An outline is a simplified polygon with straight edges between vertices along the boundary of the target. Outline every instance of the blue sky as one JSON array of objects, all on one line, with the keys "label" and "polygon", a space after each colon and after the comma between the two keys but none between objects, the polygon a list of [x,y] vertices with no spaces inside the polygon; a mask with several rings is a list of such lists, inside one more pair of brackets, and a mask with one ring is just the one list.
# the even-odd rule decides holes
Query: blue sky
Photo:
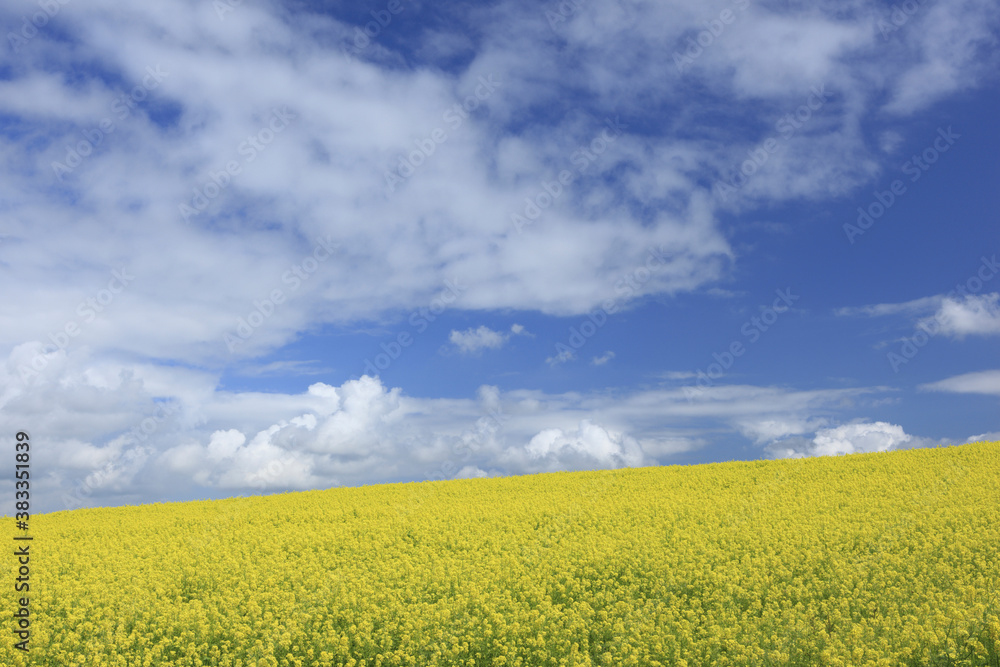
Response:
[{"label": "blue sky", "polygon": [[38,445],[32,462],[38,511],[404,481],[876,451],[1000,439],[1000,312],[997,42],[1000,10],[991,2],[829,3],[702,2],[422,3],[403,0],[357,4],[169,1],[53,4],[9,3],[0,12],[5,38],[0,59],[0,268],[4,293],[0,334],[0,426],[7,434],[26,429]]}]

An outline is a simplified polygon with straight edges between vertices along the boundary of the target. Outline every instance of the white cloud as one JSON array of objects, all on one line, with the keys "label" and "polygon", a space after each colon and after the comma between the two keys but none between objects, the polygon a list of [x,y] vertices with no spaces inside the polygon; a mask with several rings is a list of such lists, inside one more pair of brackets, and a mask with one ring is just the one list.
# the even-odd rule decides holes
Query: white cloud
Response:
[{"label": "white cloud", "polygon": [[786,415],[771,419],[759,419],[737,420],[736,426],[744,436],[754,440],[755,444],[766,444],[790,436],[800,436],[815,431],[826,424],[826,419],[809,420],[793,415]]},{"label": "white cloud", "polygon": [[[309,327],[380,318],[387,313],[426,306],[450,279],[466,285],[452,307],[466,309],[516,308],[563,315],[585,313],[614,295],[611,285],[651,247],[668,247],[670,263],[633,296],[698,290],[723,276],[732,257],[704,178],[739,164],[764,136],[676,137],[669,128],[636,136],[628,129],[536,223],[518,235],[509,217],[571,161],[574,150],[603,130],[605,116],[641,123],[688,84],[704,90],[706,97],[689,96],[681,116],[695,116],[704,108],[756,114],[750,125],[768,126],[802,103],[802,91],[822,83],[837,96],[744,189],[750,199],[770,200],[838,194],[875,176],[874,159],[853,127],[891,92],[895,110],[915,109],[950,90],[976,84],[988,69],[974,46],[987,40],[997,12],[992,3],[969,1],[923,8],[896,40],[882,41],[871,27],[873,7],[779,11],[754,4],[683,75],[664,80],[660,68],[717,10],[700,4],[581,7],[556,31],[565,46],[551,53],[552,30],[535,10],[504,2],[477,13],[486,29],[461,72],[435,66],[395,67],[403,59],[377,40],[353,62],[344,57],[337,39],[351,40],[354,27],[327,16],[265,4],[241,6],[220,22],[209,4],[178,0],[149,3],[100,0],[59,14],[64,29],[78,36],[71,44],[45,28],[18,53],[18,66],[2,84],[0,109],[29,129],[3,138],[0,155],[8,168],[0,188],[5,207],[4,280],[12,299],[6,313],[33,312],[32,319],[0,314],[0,344],[5,349],[50,335],[78,317],[75,305],[100,291],[110,271],[127,265],[136,277],[123,294],[84,328],[89,345],[186,363],[219,364],[231,359],[222,341],[276,288],[287,296],[236,354],[249,356],[281,346]],[[387,198],[385,174],[440,126],[448,138]],[[579,90],[589,106],[550,124],[523,124],[524,111],[559,99],[565,89]],[[295,290],[282,277],[311,253],[314,239],[325,236],[341,244],[337,252]],[[177,210],[231,161],[242,170],[186,225]],[[61,183],[51,168],[107,117],[116,126]],[[450,126],[443,115],[491,74],[500,84],[458,128]],[[239,147],[267,126],[272,110],[287,107],[295,119],[249,162]],[[116,101],[158,66],[168,74],[121,119]],[[650,221],[631,215],[621,198],[659,211]],[[8,25],[20,24],[20,11],[7,6],[0,14]],[[424,58],[446,57],[429,43],[415,45]],[[454,30],[453,48],[473,48],[461,29]],[[79,62],[100,62],[107,75],[79,67]],[[183,257],[162,250],[184,247]],[[499,156],[492,167],[481,156]]]},{"label": "white cloud", "polygon": [[454,477],[456,479],[483,478],[488,476],[487,472],[475,466],[465,466],[456,473]]},{"label": "white cloud", "polygon": [[[387,442],[387,433],[396,419],[400,408],[400,390],[387,391],[376,378],[365,377],[347,382],[338,388],[316,382],[298,401],[302,407],[312,404],[314,410],[258,430],[249,443],[245,434],[235,429],[213,432],[206,447],[189,443],[167,449],[162,455],[164,462],[179,471],[195,472],[194,479],[199,485],[224,489],[255,488],[275,489],[288,488],[304,489],[337,482],[330,474],[342,463],[344,470],[350,470],[367,457],[372,462],[384,456],[391,460],[393,443]],[[322,479],[314,474],[321,469],[326,473]]]},{"label": "white cloud", "polygon": [[551,357],[547,357],[545,361],[549,365],[553,367],[557,365],[576,359],[575,351],[567,347],[557,352],[559,353]]},{"label": "white cloud", "polygon": [[218,431],[212,434],[206,452],[209,459],[213,461],[221,461],[232,458],[243,445],[246,441],[246,437],[241,433],[233,428],[227,431]]},{"label": "white cloud", "polygon": [[943,300],[942,296],[934,296],[916,299],[901,303],[892,303],[871,305],[856,307],[844,307],[836,310],[835,314],[839,316],[855,316],[878,317],[901,314],[910,316],[933,311],[935,308],[939,307]]},{"label": "white cloud", "polygon": [[291,360],[287,361],[276,361],[261,365],[249,363],[239,370],[242,375],[264,377],[275,376],[304,375],[322,375],[330,370],[318,367],[315,360]]},{"label": "white cloud", "polygon": [[612,351],[606,351],[604,354],[598,357],[596,356],[592,358],[592,365],[603,365],[615,357],[615,353]]},{"label": "white cloud", "polygon": [[711,446],[721,432],[776,436],[793,433],[886,392],[884,388],[795,391],[767,387],[713,386],[689,401],[682,388],[555,394],[523,389],[507,391],[485,384],[470,398],[414,398],[367,375],[335,386],[318,381],[301,393],[230,392],[216,388],[219,378],[186,369],[91,358],[78,349],[60,356],[62,366],[34,384],[22,385],[10,372],[12,356],[0,369],[0,387],[4,388],[0,427],[15,430],[26,422],[32,424],[32,437],[52,444],[39,452],[37,464],[50,474],[39,479],[40,512],[66,509],[65,493],[75,498],[76,505],[148,502],[171,498],[349,485],[399,479],[424,479],[442,472],[447,476],[511,475],[547,471],[669,463],[675,456]]},{"label": "white cloud", "polygon": [[972,436],[966,439],[965,443],[984,442],[1000,442],[1000,431],[996,431],[992,432],[988,432]]},{"label": "white cloud", "polygon": [[[308,326],[378,318],[396,309],[426,306],[450,279],[466,285],[453,307],[472,309],[518,308],[567,313],[584,312],[608,296],[614,267],[639,261],[648,246],[667,243],[677,250],[674,271],[649,288],[687,290],[716,277],[728,248],[709,210],[688,203],[663,213],[657,227],[597,209],[588,215],[599,234],[619,236],[616,245],[595,244],[577,232],[581,218],[567,210],[550,210],[544,223],[520,236],[511,228],[509,215],[547,173],[544,154],[568,159],[580,131],[600,131],[602,120],[547,129],[549,140],[532,148],[537,157],[505,164],[515,181],[493,177],[478,156],[499,152],[505,142],[522,139],[495,125],[490,113],[517,84],[506,65],[475,61],[465,72],[450,74],[438,68],[418,68],[407,74],[361,61],[348,62],[326,35],[350,34],[352,27],[321,16],[306,17],[267,6],[241,7],[221,22],[204,5],[168,0],[155,8],[125,1],[106,13],[99,2],[59,16],[80,39],[71,46],[41,33],[22,54],[22,67],[3,85],[2,110],[21,117],[48,140],[45,148],[7,136],[2,147],[5,162],[21,164],[0,187],[13,221],[5,248],[34,248],[37,238],[55,238],[48,252],[17,252],[9,258],[20,306],[31,306],[36,318],[0,318],[3,344],[44,338],[75,317],[75,304],[101,288],[104,274],[125,264],[137,276],[124,295],[86,329],[91,342],[151,356],[197,362],[229,361],[223,341],[276,288],[286,296],[237,353],[247,356],[282,345]],[[101,61],[127,91],[143,79],[147,65],[169,73],[123,121],[112,110],[120,86],[74,65],[81,60]],[[50,164],[66,160],[66,145],[75,145],[107,116],[117,127],[61,184],[65,198],[41,194],[56,179]],[[449,136],[406,182],[386,197],[384,174],[438,127]],[[178,209],[223,170],[230,159],[242,168],[203,211],[184,224]],[[503,84],[459,128],[448,124],[444,113],[479,87],[478,77],[492,75]],[[313,241],[323,235],[340,243],[339,250],[295,290],[283,278],[311,254]],[[250,161],[239,149],[267,126],[273,109],[287,106],[296,119]],[[117,230],[99,245],[64,230],[95,230],[101,226]],[[61,66],[82,81],[71,84],[50,71]],[[163,253],[162,248],[185,247],[183,258]],[[141,231],[129,223],[139,211],[146,222]],[[72,283],[62,279],[68,264],[76,264]],[[607,272],[582,268],[607,264]]]},{"label": "white cloud", "polygon": [[904,138],[900,133],[894,130],[886,130],[881,133],[878,138],[879,144],[879,148],[885,153],[891,154],[895,152],[902,143]]},{"label": "white cloud", "polygon": [[692,371],[666,371],[659,374],[660,377],[670,380],[684,380],[694,378],[698,375]]},{"label": "white cloud", "polygon": [[767,448],[772,455],[780,457],[822,456],[888,451],[907,444],[912,440],[912,436],[905,433],[901,426],[879,421],[866,423],[852,423],[817,431],[811,440],[800,438],[774,441]]},{"label": "white cloud", "polygon": [[909,441],[912,437],[906,434],[901,426],[879,421],[880,422],[849,424],[817,432],[813,440],[814,447],[811,453],[815,455],[831,455],[870,452],[885,452]]},{"label": "white cloud", "polygon": [[492,330],[484,325],[474,329],[470,328],[464,331],[451,330],[449,340],[462,354],[473,354],[478,353],[485,349],[500,349],[509,341],[512,335],[533,337],[522,324],[511,324],[510,333]]},{"label": "white cloud", "polygon": [[973,393],[993,395],[1000,395],[1000,370],[988,370],[986,371],[973,372],[955,376],[931,383],[920,385],[920,390],[931,391],[937,391],[957,393]]},{"label": "white cloud", "polygon": [[508,341],[509,335],[492,330],[485,326],[481,326],[476,329],[471,328],[464,331],[451,330],[449,341],[456,346],[460,352],[467,354],[480,352],[484,349],[499,349]]},{"label": "white cloud", "polygon": [[[960,340],[970,335],[986,336],[1000,335],[1000,293],[993,292],[984,294],[968,294],[958,297],[950,295],[925,297],[901,303],[893,303],[841,308],[834,311],[837,316],[862,317],[879,317],[900,315],[912,318],[914,325],[930,335],[942,334]],[[875,347],[884,347],[889,342],[883,341]]]},{"label": "white cloud", "polygon": [[623,433],[608,430],[587,420],[582,420],[576,429],[567,432],[560,428],[545,429],[534,436],[521,451],[511,450],[506,453],[507,458],[517,459],[526,455],[530,467],[541,470],[602,468],[643,465],[647,460],[638,441]]},{"label": "white cloud", "polygon": [[931,330],[939,326],[940,333],[961,339],[968,335],[1000,335],[1000,292],[980,295],[966,295],[963,299],[945,298],[934,316],[921,320],[921,325]]},{"label": "white cloud", "polygon": [[910,56],[918,56],[917,61],[900,70],[890,100],[885,109],[892,113],[907,114],[929,105],[947,95],[974,86],[990,67],[996,68],[996,55],[988,55],[997,42],[996,30],[1000,21],[1000,9],[993,3],[983,0],[957,0],[946,4],[922,3],[914,16],[896,32],[890,33],[890,39],[897,39],[902,51]]},{"label": "white cloud", "polygon": [[660,437],[654,436],[641,438],[639,442],[644,453],[651,458],[658,460],[667,460],[679,454],[690,452],[706,447],[709,443],[705,438],[698,435],[685,435],[681,433],[674,433]]}]

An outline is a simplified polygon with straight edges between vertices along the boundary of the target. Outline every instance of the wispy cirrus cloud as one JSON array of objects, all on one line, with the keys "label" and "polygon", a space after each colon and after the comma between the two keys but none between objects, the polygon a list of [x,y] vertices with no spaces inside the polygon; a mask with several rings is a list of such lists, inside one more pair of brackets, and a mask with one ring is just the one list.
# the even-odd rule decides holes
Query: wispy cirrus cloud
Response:
[{"label": "wispy cirrus cloud", "polygon": [[960,393],[969,393],[993,395],[1000,395],[1000,370],[987,370],[962,374],[931,383],[922,384],[919,388],[924,391],[930,391]]},{"label": "wispy cirrus cloud", "polygon": [[970,335],[988,336],[1000,334],[1000,294],[994,292],[983,294],[965,294],[960,296],[942,295],[921,298],[901,303],[838,308],[834,314],[843,317],[878,317],[901,316],[913,321],[916,326],[932,329],[937,333],[960,339]]},{"label": "wispy cirrus cloud", "polygon": [[914,316],[930,312],[939,307],[944,299],[944,296],[931,296],[900,303],[879,304],[853,307],[843,307],[835,310],[835,315],[843,317],[880,317],[897,315]]}]

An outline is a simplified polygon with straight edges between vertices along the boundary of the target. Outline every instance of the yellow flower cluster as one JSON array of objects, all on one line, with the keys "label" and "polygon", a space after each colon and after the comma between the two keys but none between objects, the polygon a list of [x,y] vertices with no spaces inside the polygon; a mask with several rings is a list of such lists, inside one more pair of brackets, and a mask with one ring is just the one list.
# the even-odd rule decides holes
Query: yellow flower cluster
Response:
[{"label": "yellow flower cluster", "polygon": [[835,666],[1000,665],[1000,442],[812,459],[746,462],[373,486],[224,500],[71,511],[33,517],[32,646],[27,656],[6,640],[0,646],[0,665],[79,667],[321,667],[608,665],[663,666],[784,665]]}]

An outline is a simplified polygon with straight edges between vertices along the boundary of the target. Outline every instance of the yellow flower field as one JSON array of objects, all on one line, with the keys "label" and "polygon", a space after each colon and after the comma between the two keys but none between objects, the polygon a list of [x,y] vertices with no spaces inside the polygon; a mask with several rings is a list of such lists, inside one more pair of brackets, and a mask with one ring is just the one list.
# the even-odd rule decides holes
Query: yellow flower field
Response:
[{"label": "yellow flower field", "polygon": [[[689,665],[1000,665],[1000,442],[875,454],[374,486],[223,500],[64,512],[32,517],[31,650],[14,650],[8,613],[0,665],[103,666],[219,666],[234,667],[440,665]],[[8,583],[16,575],[8,557]]]}]

